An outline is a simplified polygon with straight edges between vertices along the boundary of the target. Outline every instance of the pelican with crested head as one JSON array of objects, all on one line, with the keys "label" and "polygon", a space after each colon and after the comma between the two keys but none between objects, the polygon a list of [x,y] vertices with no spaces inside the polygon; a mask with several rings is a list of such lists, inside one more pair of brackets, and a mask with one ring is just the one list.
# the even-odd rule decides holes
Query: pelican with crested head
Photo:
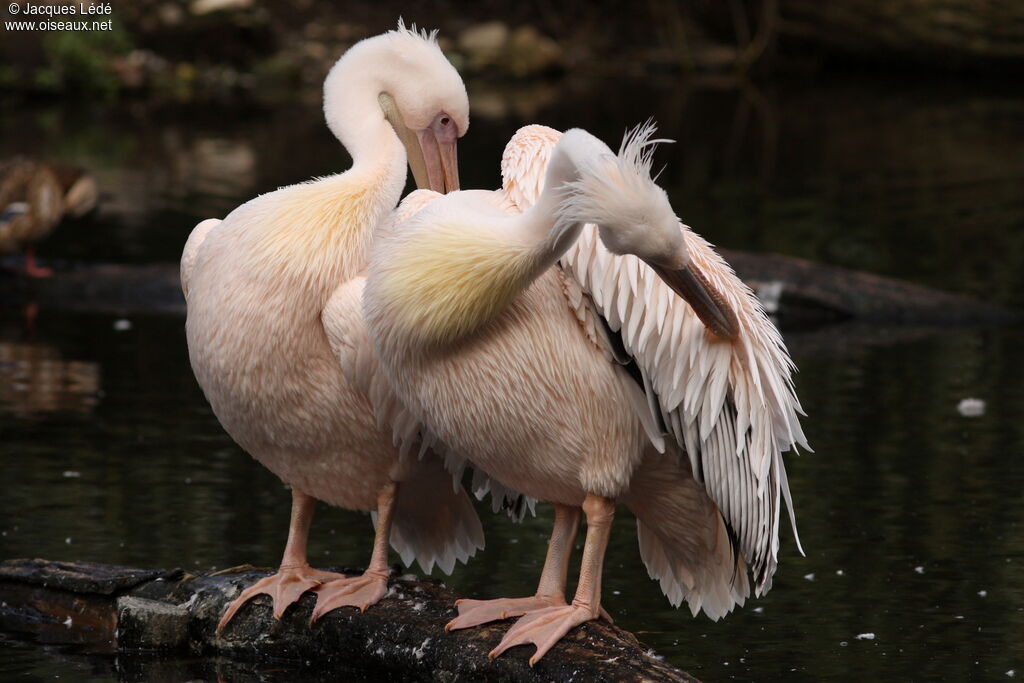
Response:
[{"label": "pelican with crested head", "polygon": [[[512,138],[503,160],[504,189],[496,192],[412,193],[377,232],[365,282],[349,284],[362,292],[368,337],[390,388],[439,440],[503,486],[555,505],[554,527],[536,595],[524,598],[460,601],[451,630],[522,615],[491,654],[496,656],[513,646],[534,643],[536,662],[573,627],[601,616],[602,565],[617,501],[634,511],[642,559],[671,602],[718,620],[750,596],[749,566],[758,596],[770,589],[779,543],[780,498],[792,509],[781,452],[804,442],[791,375],[793,367],[779,335],[754,296],[710,246],[677,219],[665,193],[650,177],[653,126],[640,127],[625,139],[617,155],[590,133],[529,126]],[[576,595],[567,605],[565,591],[569,559],[582,512],[588,523]]]}]

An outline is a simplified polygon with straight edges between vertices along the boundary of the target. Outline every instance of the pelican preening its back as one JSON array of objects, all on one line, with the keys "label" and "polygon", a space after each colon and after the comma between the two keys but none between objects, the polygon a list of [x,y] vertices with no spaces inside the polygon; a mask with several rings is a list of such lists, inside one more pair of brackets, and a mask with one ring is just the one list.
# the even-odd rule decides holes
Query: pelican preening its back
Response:
[{"label": "pelican preening its back", "polygon": [[[781,453],[796,444],[809,450],[797,416],[803,414],[792,383],[793,364],[777,329],[768,318],[753,291],[743,283],[708,242],[680,222],[683,239],[694,267],[680,278],[652,263],[644,264],[636,254],[613,254],[601,239],[617,237],[589,223],[558,262],[571,283],[566,292],[581,321],[599,319],[597,330],[615,332],[625,354],[616,360],[637,364],[645,391],[664,434],[687,452],[691,470],[723,512],[742,552],[753,568],[758,595],[768,590],[775,567],[778,547],[779,495],[785,497],[798,547],[799,542]],[[543,126],[528,126],[520,130],[506,148],[502,168],[506,189],[520,207],[530,206],[539,194],[547,155],[535,150],[552,148],[561,134]],[[706,279],[712,285],[704,290],[713,298],[721,297],[735,335],[719,329],[713,337],[704,328],[715,330],[720,321],[708,317],[673,296],[673,290],[693,290],[694,279]],[[602,212],[596,204],[619,196],[608,176],[597,176],[594,190],[580,197],[574,210],[582,215]],[[637,129],[633,146],[624,143],[622,153],[633,155],[633,162],[649,167],[650,159],[636,156],[652,150],[636,143],[654,129]],[[750,507],[750,482],[754,482],[758,505]],[[618,177],[636,182],[650,175],[638,174]],[[737,458],[725,458],[734,444]],[[732,344],[721,344],[717,338],[733,338]],[[736,429],[731,435],[723,433],[728,424]],[[681,602],[666,589],[675,606]],[[539,138],[543,143],[521,144]],[[690,601],[695,614],[700,605]]]},{"label": "pelican preening its back", "polygon": [[[780,339],[753,296],[710,247],[678,222],[663,191],[650,179],[650,126],[626,139],[618,155],[583,130],[568,131],[555,145],[545,172],[537,174],[556,135],[531,128],[505,156],[505,188],[501,193],[462,192],[439,197],[403,222],[385,222],[374,242],[363,298],[367,329],[392,387],[432,433],[494,479],[525,494],[556,504],[555,527],[537,594],[530,598],[464,602],[450,628],[462,628],[510,615],[525,614],[493,653],[530,642],[537,644],[536,661],[573,626],[599,616],[601,564],[617,499],[635,512],[643,561],[675,605],[685,599],[694,613],[702,609],[716,619],[749,596],[746,566],[751,566],[758,595],[769,588],[777,556],[780,497],[790,500],[780,452],[802,441],[790,375],[792,367]],[[589,525],[574,603],[564,603],[565,574],[581,505]],[[623,364],[636,365],[639,384]]]},{"label": "pelican preening its back", "polygon": [[[769,590],[779,547],[780,496],[785,499],[798,548],[799,542],[782,453],[795,445],[810,450],[798,419],[802,412],[792,381],[793,365],[777,328],[771,322],[753,291],[745,285],[712,246],[687,226],[678,223],[692,265],[681,278],[620,249],[618,255],[607,249],[606,233],[588,224],[559,263],[580,285],[612,332],[617,333],[629,358],[639,366],[647,394],[655,398],[655,410],[671,440],[687,454],[691,470],[720,509],[753,572],[758,596]],[[709,335],[704,328],[716,331],[720,322],[672,296],[672,289],[687,298],[699,279],[711,285],[702,289],[722,304],[717,310],[730,312],[734,334]],[[601,194],[592,192],[586,202],[600,201]],[[720,341],[728,335],[732,343]]]},{"label": "pelican preening its back", "polygon": [[[792,383],[793,364],[777,329],[768,318],[755,294],[739,278],[708,242],[680,222],[683,239],[696,270],[687,272],[687,280],[696,272],[711,282],[710,292],[725,299],[725,310],[734,313],[737,333],[733,344],[721,344],[708,334],[695,310],[672,295],[680,280],[664,281],[658,268],[645,266],[635,254],[612,254],[598,236],[598,227],[589,223],[558,262],[568,277],[567,295],[580,320],[589,324],[592,337],[606,330],[615,334],[616,340],[606,340],[626,353],[616,361],[635,363],[643,381],[644,390],[664,433],[685,449],[693,472],[722,510],[741,549],[759,580],[755,586],[759,595],[769,589],[778,551],[779,495],[785,497],[798,547],[799,542],[781,453],[796,444],[809,450],[797,416],[803,414]],[[520,210],[532,205],[541,192],[548,156],[562,134],[544,126],[532,125],[520,129],[507,146],[502,161],[503,188]],[[592,203],[617,196],[606,175],[598,184],[611,193],[592,192],[583,200]],[[679,592],[662,583],[674,606],[680,604]],[[750,483],[754,483],[758,505],[750,507]],[[733,445],[738,458],[723,457]],[[723,433],[727,425],[735,427],[733,435]],[[654,130],[636,131],[650,137]],[[700,604],[690,602],[695,614]],[[634,145],[634,155],[643,147]]]},{"label": "pelican preening its back", "polygon": [[[344,604],[364,609],[386,592],[389,540],[407,562],[416,558],[427,572],[436,564],[447,572],[483,546],[482,528],[466,492],[453,487],[439,457],[429,451],[417,460],[410,444],[394,444],[391,427],[378,425],[365,395],[346,379],[331,349],[338,326],[324,308],[333,293],[364,268],[374,226],[394,209],[405,183],[407,162],[420,184],[442,191],[458,188],[455,142],[469,128],[468,103],[463,82],[430,35],[399,26],[397,30],[357,43],[335,64],[324,84],[324,111],[328,125],[353,157],[349,171],[280,189],[247,202],[221,220],[199,223],[187,242],[182,257],[182,285],[189,305],[186,328],[192,368],[219,421],[238,444],[292,487],[293,505],[288,541],[279,572],[244,591],[221,618],[222,629],[241,605],[257,593],[271,594],[277,617],[307,589],[319,592],[315,617]],[[370,563],[364,576],[351,579],[312,569],[307,563],[306,544],[315,498],[346,508],[376,512],[377,534]]]}]

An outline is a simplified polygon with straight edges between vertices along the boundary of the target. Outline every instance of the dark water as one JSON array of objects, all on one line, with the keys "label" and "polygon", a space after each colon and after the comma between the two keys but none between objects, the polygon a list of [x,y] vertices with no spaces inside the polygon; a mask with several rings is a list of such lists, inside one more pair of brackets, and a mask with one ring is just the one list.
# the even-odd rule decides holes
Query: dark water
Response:
[{"label": "dark water", "polygon": [[[1005,680],[1024,671],[1024,335],[1020,328],[886,328],[847,324],[785,333],[800,371],[797,388],[810,415],[804,425],[816,453],[790,459],[790,476],[807,557],[800,557],[786,533],[774,590],[716,624],[670,607],[639,561],[631,520],[622,510],[607,555],[604,601],[617,621],[679,666],[706,680]],[[1014,305],[1024,304],[1024,96],[961,84],[885,82],[780,83],[767,88],[700,88],[655,81],[639,84],[573,82],[504,93],[472,88],[473,125],[461,148],[464,187],[495,187],[503,142],[523,122],[583,126],[613,142],[625,127],[653,114],[678,143],[658,154],[676,211],[706,237],[725,247],[782,252],[901,277]],[[132,316],[127,330],[117,317],[42,310],[30,333],[19,310],[6,307],[0,316],[0,558],[27,556],[190,568],[277,564],[284,539],[290,497],[279,481],[240,451],[218,427],[190,373],[180,317]],[[0,157],[18,151],[77,161],[94,169],[106,196],[98,215],[63,229],[43,246],[44,256],[77,261],[164,262],[175,260],[192,225],[273,187],[345,167],[345,155],[323,126],[314,101],[286,104],[133,105],[112,108],[0,106]],[[544,507],[521,527],[483,512],[489,550],[447,580],[457,591],[479,597],[528,594],[536,583],[550,522],[550,510]],[[149,681],[179,679],[142,667],[0,639],[0,680]],[[373,531],[365,515],[321,507],[310,542],[314,564],[361,566],[367,558]],[[200,679],[255,680],[259,670],[202,661],[185,668]],[[986,400],[984,416],[962,417],[956,406],[965,396]]]}]

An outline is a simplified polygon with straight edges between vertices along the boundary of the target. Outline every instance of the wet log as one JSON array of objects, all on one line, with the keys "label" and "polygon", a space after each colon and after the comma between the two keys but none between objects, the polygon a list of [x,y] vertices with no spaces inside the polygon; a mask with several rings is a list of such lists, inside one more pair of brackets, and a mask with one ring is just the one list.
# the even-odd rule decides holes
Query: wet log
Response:
[{"label": "wet log", "polygon": [[345,608],[328,614],[312,627],[308,623],[315,597],[309,593],[285,612],[281,621],[274,621],[267,596],[258,597],[242,608],[222,634],[216,634],[216,625],[227,604],[244,588],[272,572],[248,567],[196,575],[178,570],[145,570],[88,563],[21,559],[0,562],[0,630],[32,634],[44,642],[71,643],[133,659],[136,665],[143,654],[165,662],[175,656],[228,658],[232,660],[270,663],[306,680],[499,681],[513,682],[598,680],[695,683],[695,678],[666,664],[625,631],[601,620],[575,629],[532,668],[527,663],[534,646],[518,647],[491,661],[487,656],[511,621],[450,633],[442,628],[455,614],[456,594],[439,582],[407,576],[392,577],[387,597],[364,613]]},{"label": "wet log", "polygon": [[[752,285],[765,299],[770,312],[780,313],[786,321],[825,322],[835,319],[856,319],[868,322],[936,324],[1006,323],[1020,320],[1020,313],[970,298],[894,279],[782,255],[723,250],[723,254],[742,279]],[[31,280],[0,273],[0,303],[18,305],[34,302],[44,309],[120,314],[143,313],[183,313],[185,309],[176,264],[128,265],[98,264],[60,270],[51,279]]]},{"label": "wet log", "polygon": [[758,254],[740,251],[722,250],[723,255],[740,277],[758,292],[770,312],[779,313],[788,321],[819,320],[823,318],[850,319],[880,323],[952,324],[1008,323],[1020,320],[1021,313],[978,300],[895,279],[777,254]]}]

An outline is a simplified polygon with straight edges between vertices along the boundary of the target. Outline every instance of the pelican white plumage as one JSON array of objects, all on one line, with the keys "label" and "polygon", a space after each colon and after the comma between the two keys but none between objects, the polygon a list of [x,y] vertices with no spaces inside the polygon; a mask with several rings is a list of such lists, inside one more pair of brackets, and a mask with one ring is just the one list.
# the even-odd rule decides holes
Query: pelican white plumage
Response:
[{"label": "pelican white plumage", "polygon": [[[800,411],[790,378],[792,367],[779,336],[750,292],[706,243],[678,222],[663,191],[650,180],[649,127],[625,141],[618,157],[585,131],[568,131],[554,147],[546,173],[541,173],[557,134],[531,126],[506,150],[502,193],[463,192],[438,198],[410,218],[404,204],[375,242],[363,295],[368,332],[392,387],[434,434],[493,478],[524,493],[556,504],[555,527],[537,594],[531,598],[462,602],[452,629],[525,613],[492,654],[519,644],[536,643],[535,662],[573,626],[599,616],[601,566],[616,499],[626,503],[637,516],[641,555],[671,601],[718,619],[750,595],[746,564],[752,565],[758,595],[769,588],[777,557],[780,494],[790,501],[780,452],[803,440],[796,414]],[[565,576],[581,505],[589,523],[578,588],[571,606],[564,603]],[[424,203],[421,192],[406,201]]]},{"label": "pelican white plumage", "polygon": [[[221,629],[246,600],[262,592],[273,596],[275,617],[307,590],[318,591],[315,617],[344,604],[364,609],[385,594],[388,574],[388,539],[407,563],[416,558],[427,572],[435,562],[447,573],[483,546],[482,528],[464,490],[453,487],[440,459],[430,452],[420,459],[408,454],[410,443],[394,444],[391,425],[378,424],[365,396],[346,379],[331,349],[337,325],[322,314],[333,291],[365,267],[373,226],[395,207],[405,183],[407,160],[419,185],[441,191],[457,189],[456,141],[468,128],[468,101],[462,81],[430,35],[405,28],[400,21],[398,29],[356,44],[335,64],[324,84],[324,109],[328,125],[353,157],[353,167],[344,173],[286,187],[244,203],[222,221],[206,220],[196,227],[184,248],[180,272],[188,306],[187,335],[192,368],[221,424],[243,448],[293,488],[293,508],[288,540],[279,572],[244,591],[221,618]],[[371,562],[363,576],[352,578],[311,569],[305,549],[315,499],[350,509],[375,511],[377,530]]]}]

